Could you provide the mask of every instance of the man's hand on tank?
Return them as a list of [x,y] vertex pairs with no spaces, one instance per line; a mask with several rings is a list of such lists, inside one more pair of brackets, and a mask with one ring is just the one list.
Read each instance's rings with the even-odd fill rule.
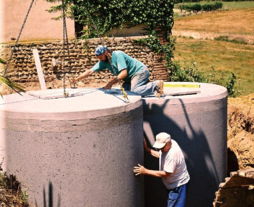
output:
[[112,87],[112,85],[108,83],[108,84],[103,87],[103,89],[111,89]]
[[140,175],[145,173],[145,167],[139,164],[136,166],[134,166],[133,171],[135,175],[135,176]]

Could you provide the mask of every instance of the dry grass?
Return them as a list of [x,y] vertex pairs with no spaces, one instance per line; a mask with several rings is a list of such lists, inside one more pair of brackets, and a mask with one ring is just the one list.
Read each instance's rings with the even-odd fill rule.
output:
[[176,19],[175,22],[174,29],[179,30],[190,30],[199,31],[216,32],[228,32],[240,34],[241,33],[254,35],[254,8],[248,8],[246,9],[235,10],[206,12],[195,15],[185,17]]
[[224,11],[218,11],[203,13],[195,15],[182,18],[175,20],[174,30],[183,30],[202,31],[218,33],[240,34],[247,35],[254,35],[254,8],[247,9],[238,10]]

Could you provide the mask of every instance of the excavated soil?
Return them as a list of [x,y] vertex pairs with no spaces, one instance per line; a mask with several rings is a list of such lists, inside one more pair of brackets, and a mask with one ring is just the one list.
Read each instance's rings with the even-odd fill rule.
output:
[[241,97],[235,98],[229,98],[228,109],[228,138],[229,160],[229,171],[254,167],[254,93],[249,95]]

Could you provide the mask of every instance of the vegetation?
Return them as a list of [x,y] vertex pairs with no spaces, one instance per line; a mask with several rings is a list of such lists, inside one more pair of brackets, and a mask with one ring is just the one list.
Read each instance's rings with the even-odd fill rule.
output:
[[225,71],[227,72],[218,73],[214,71],[208,73],[202,72],[197,68],[197,64],[195,62],[190,65],[181,65],[180,63],[176,61],[170,71],[170,75],[171,81],[184,81],[193,82],[212,83],[217,84],[226,87],[228,92],[229,96],[234,96],[236,95],[236,91],[235,87],[236,83],[236,77],[234,73]]
[[188,16],[183,17],[183,16],[177,18],[174,22],[174,26],[173,30],[185,30],[197,32],[203,32],[208,33],[212,35],[217,34],[221,36],[226,34],[227,36],[238,35],[244,36],[249,35],[247,38],[252,38],[253,35],[254,21],[250,21],[254,19],[254,7],[252,8],[236,10],[223,11],[205,12],[200,14]]
[[181,10],[184,10],[197,13],[197,12],[204,11],[211,11],[221,9],[223,7],[223,3],[221,2],[214,2],[212,3],[208,3],[202,4],[198,3],[192,4],[182,4],[178,6],[180,7],[177,7]]
[[3,207],[15,207],[27,207],[29,206],[28,201],[28,197],[26,193],[22,192],[20,183],[17,181],[15,176],[11,175],[7,175],[7,174],[0,171],[0,206]]
[[222,35],[224,36],[219,36],[214,38],[214,40],[223,41],[231,42],[241,44],[248,44],[247,40],[239,38],[229,38],[231,37],[224,35],[226,36]]
[[[111,1],[105,0],[98,0],[96,1],[92,0],[88,1],[78,0],[64,0],[67,9],[68,6],[70,12],[76,23],[83,25],[85,29],[83,32],[83,37],[86,38],[97,37],[101,37],[113,28],[118,27],[125,25],[132,26],[142,24],[144,25],[149,33],[150,34],[153,32],[162,34],[167,39],[171,31],[173,24],[173,14],[174,0],[156,0],[152,1],[146,0],[138,0],[134,1],[122,0],[115,0]],[[60,5],[50,7],[50,12],[52,12],[60,10],[63,7]],[[59,2],[59,0],[46,0],[52,2]]]
[[229,10],[236,9],[240,9],[253,8],[254,6],[254,1],[226,1],[228,2],[224,1],[223,4],[223,9],[227,10],[231,9]]
[[235,95],[243,95],[248,94],[254,92],[253,77],[253,71],[254,59],[251,57],[254,57],[254,45],[236,44],[238,43],[227,42],[208,40],[198,40],[187,38],[177,38],[176,43],[176,49],[174,53],[175,59],[179,64],[183,68],[193,68],[193,64],[195,69],[209,76],[208,80],[209,79],[213,79],[213,83],[216,79],[220,82],[225,82],[223,85],[228,82],[227,80],[231,75],[231,73],[234,73],[236,77],[236,89],[235,89],[238,93]]
[[[13,90],[18,93],[26,91],[20,86],[20,85],[13,82],[8,78],[4,75],[1,75],[0,73],[0,86],[1,84],[5,85]],[[0,58],[0,64],[6,64],[6,60],[5,62],[4,60]]]
[[[254,58],[254,37],[252,29],[254,26],[254,22],[250,20],[254,19],[254,2],[244,2],[223,2],[223,8],[226,7],[230,9],[226,11],[217,11],[182,17],[179,17],[175,19],[173,31],[183,31],[182,33],[186,37],[177,37],[175,45],[174,59],[180,67],[184,69],[188,68],[192,69],[196,69],[203,74],[208,75],[208,79],[216,79],[220,82],[225,82],[221,85],[232,84],[233,82],[236,86],[235,91],[235,95],[246,95],[254,92],[254,87],[253,83],[254,79],[253,72]],[[200,34],[201,39],[189,38],[194,34]],[[242,9],[235,9],[237,8],[244,8]]]

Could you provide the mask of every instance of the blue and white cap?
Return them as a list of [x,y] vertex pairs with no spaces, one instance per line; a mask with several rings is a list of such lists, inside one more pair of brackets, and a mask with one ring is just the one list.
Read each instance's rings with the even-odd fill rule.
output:
[[108,50],[107,46],[99,45],[95,50],[95,55],[97,56],[101,55],[106,51]]

